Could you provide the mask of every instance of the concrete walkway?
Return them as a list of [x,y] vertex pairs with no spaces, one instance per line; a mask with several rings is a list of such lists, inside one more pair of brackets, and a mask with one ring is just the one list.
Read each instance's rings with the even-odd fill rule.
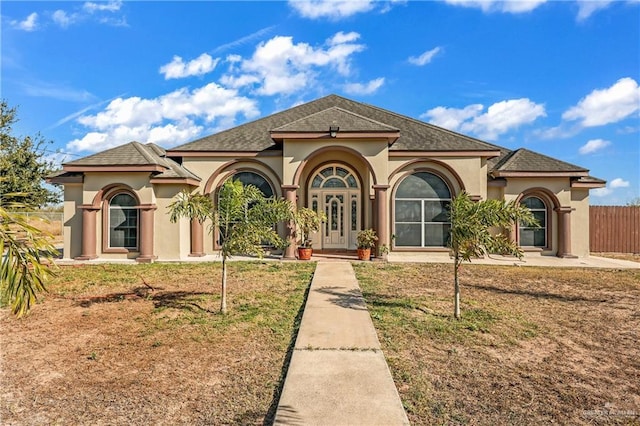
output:
[[278,425],[401,425],[409,423],[383,354],[371,319],[350,263],[344,261],[322,262],[317,264],[309,292],[298,335],[274,421]]

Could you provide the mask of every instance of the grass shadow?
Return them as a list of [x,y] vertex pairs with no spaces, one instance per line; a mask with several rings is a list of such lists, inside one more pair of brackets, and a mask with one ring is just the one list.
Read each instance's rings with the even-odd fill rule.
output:
[[278,380],[278,385],[274,391],[272,400],[262,425],[269,426],[274,424],[275,417],[289,367],[294,350],[302,318],[310,291],[311,285],[315,271],[311,276],[303,297],[303,301],[294,320],[294,325],[292,334],[282,366],[280,376]]
[[102,296],[95,296],[79,300],[77,304],[82,307],[87,308],[95,304],[108,303],[117,303],[126,300],[149,300],[153,302],[156,309],[161,308],[169,308],[193,311],[194,308],[200,311],[214,314],[218,312],[203,307],[194,301],[189,299],[200,296],[211,295],[211,293],[205,292],[186,292],[184,291],[155,293],[159,288],[152,289],[148,287],[138,287],[128,292],[113,293]]
[[335,297],[328,299],[328,301],[340,307],[358,310],[367,310],[367,308],[362,294],[359,289],[344,290],[340,291],[341,287],[321,287],[321,288],[313,290],[319,293],[330,295]]
[[516,295],[542,299],[547,299],[564,302],[576,302],[599,303],[606,302],[608,299],[592,299],[584,297],[564,295],[545,292],[514,289],[507,289],[493,286],[473,284],[464,284],[464,286],[499,294],[503,294]]

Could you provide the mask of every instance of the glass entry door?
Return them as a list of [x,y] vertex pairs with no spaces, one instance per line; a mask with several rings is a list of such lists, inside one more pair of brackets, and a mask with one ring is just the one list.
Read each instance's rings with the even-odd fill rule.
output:
[[323,248],[347,248],[346,232],[348,228],[346,223],[348,219],[345,214],[345,199],[347,194],[344,192],[336,192],[332,193],[323,193],[324,204],[324,208],[327,219],[325,226],[323,238]]
[[325,167],[313,177],[309,190],[309,207],[315,211],[321,211],[326,214],[327,220],[322,226],[321,231],[312,236],[314,247],[325,249],[355,249],[357,233],[360,228],[361,214],[359,181],[354,173],[343,166],[333,165]]

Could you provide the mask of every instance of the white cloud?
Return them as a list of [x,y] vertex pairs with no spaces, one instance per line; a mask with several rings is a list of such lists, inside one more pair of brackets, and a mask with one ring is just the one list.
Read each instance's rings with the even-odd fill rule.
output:
[[315,47],[303,42],[294,43],[292,37],[284,36],[276,36],[269,40],[258,45],[251,58],[238,62],[235,56],[228,73],[222,77],[220,81],[229,87],[238,88],[246,86],[257,86],[255,90],[257,94],[270,96],[279,94],[288,95],[310,87],[316,80],[318,75],[325,70],[329,69],[342,76],[350,75],[350,62],[352,55],[365,49],[365,45],[354,43],[361,36],[354,32],[348,33],[338,32],[326,41],[324,46]]
[[25,31],[29,32],[37,30],[38,25],[37,21],[38,19],[38,15],[35,11],[29,15],[22,21],[11,21],[11,25],[15,28]]
[[480,8],[484,13],[496,12],[513,13],[513,14],[530,12],[546,2],[548,0],[445,0],[445,2],[452,5],[475,8]]
[[594,139],[587,142],[587,143],[579,148],[579,153],[584,155],[593,153],[603,149],[612,144],[611,142],[606,140],[600,139]]
[[408,61],[412,64],[420,66],[423,66],[431,62],[431,61],[441,50],[440,46],[435,48],[427,51],[417,57],[412,57],[414,56],[409,57]]
[[109,1],[107,2],[98,2],[100,3],[92,2],[85,2],[83,5],[83,9],[90,13],[98,12],[103,11],[110,12],[114,12],[119,11],[122,5],[122,1]]
[[562,116],[563,119],[570,121],[578,120],[583,127],[591,127],[604,125],[618,122],[636,113],[640,110],[640,88],[634,79],[627,77],[619,80],[611,87],[604,89],[596,89],[579,101],[577,105],[567,110]]
[[68,14],[62,10],[56,10],[51,16],[52,20],[58,25],[63,28],[67,28],[67,27],[75,22],[78,16],[74,14]]
[[613,0],[577,0],[578,8],[578,13],[576,19],[579,21],[583,21],[589,18],[591,15],[599,10],[606,8],[611,4]]
[[463,122],[478,116],[484,108],[482,104],[473,104],[461,109],[444,107],[440,106],[432,109],[421,115],[421,118],[429,119],[429,122],[438,126],[448,129],[454,130],[459,129]]
[[630,184],[629,181],[626,181],[621,178],[614,178],[610,183],[610,187],[613,188],[622,188],[629,187]]
[[182,78],[192,76],[198,76],[206,74],[214,70],[219,61],[219,58],[213,59],[209,54],[204,53],[197,58],[185,63],[182,58],[178,56],[174,56],[171,62],[160,67],[160,73],[164,75],[165,79]]
[[615,178],[611,180],[607,186],[602,188],[598,188],[591,191],[590,194],[597,197],[603,197],[611,195],[615,189],[622,188],[626,188],[630,186],[630,182],[627,181],[621,178]]
[[67,148],[74,151],[99,151],[120,145],[135,140],[142,142],[154,142],[166,145],[175,145],[194,138],[202,132],[204,127],[198,122],[204,122],[208,125],[232,125],[237,115],[242,115],[248,118],[256,117],[259,113],[256,102],[238,94],[235,90],[224,88],[213,82],[192,91],[183,88],[156,98],[144,99],[139,97],[119,98],[112,100],[104,110],[94,115],[81,116],[77,122],[88,128],[89,132],[84,136],[68,143]]
[[601,188],[597,188],[590,191],[590,195],[597,197],[604,197],[609,195],[613,192],[611,188],[607,187],[603,187]]
[[336,20],[354,15],[358,13],[368,12],[374,8],[374,2],[371,0],[310,0],[306,1],[296,0],[289,0],[289,5],[303,17],[312,19],[325,18]]
[[485,108],[480,104],[473,104],[461,109],[441,107],[437,107],[426,112],[421,117],[428,118],[431,123],[453,130],[473,134],[485,139],[494,140],[504,133],[516,129],[522,125],[534,122],[537,118],[546,116],[544,105],[535,103],[526,98],[522,98],[498,102],[488,107],[485,113],[481,113]]
[[385,78],[378,78],[365,83],[350,83],[345,85],[344,89],[346,93],[354,95],[367,95],[375,93],[385,82]]

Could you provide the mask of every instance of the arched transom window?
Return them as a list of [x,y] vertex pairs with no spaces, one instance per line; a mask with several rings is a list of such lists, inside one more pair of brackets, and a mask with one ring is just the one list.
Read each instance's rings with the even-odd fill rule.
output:
[[233,179],[240,180],[245,186],[250,184],[255,186],[261,191],[263,195],[267,198],[274,196],[274,191],[269,182],[261,175],[257,173],[249,171],[242,171],[234,174],[232,177]]
[[108,234],[109,248],[114,248],[137,249],[138,245],[138,236],[139,212],[136,199],[132,195],[122,192],[116,194],[109,200],[108,227]]
[[525,197],[520,203],[525,206],[530,210],[540,226],[536,227],[523,226],[521,223],[519,227],[520,235],[519,241],[521,247],[547,247],[547,217],[548,211],[545,202],[540,198],[533,196]]
[[451,191],[445,182],[437,175],[427,172],[418,172],[407,176],[400,182],[395,193],[394,205],[395,213],[395,247],[445,247],[449,236],[450,224],[448,212],[451,200]]
[[341,188],[358,189],[358,181],[354,175],[348,170],[339,166],[331,166],[323,169],[317,174],[314,177],[311,183],[311,188]]

